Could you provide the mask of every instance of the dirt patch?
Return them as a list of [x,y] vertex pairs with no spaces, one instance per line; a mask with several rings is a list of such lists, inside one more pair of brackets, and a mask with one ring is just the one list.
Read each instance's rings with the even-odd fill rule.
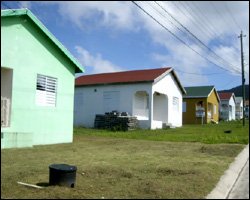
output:
[[198,172],[194,170],[184,170],[184,169],[182,170],[178,169],[162,168],[158,168],[156,171],[158,174],[165,175],[177,176],[193,174],[197,174]]

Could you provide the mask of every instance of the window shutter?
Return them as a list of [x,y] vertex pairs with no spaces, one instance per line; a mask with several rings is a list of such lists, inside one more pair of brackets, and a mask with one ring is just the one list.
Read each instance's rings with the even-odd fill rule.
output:
[[56,102],[57,84],[57,79],[52,77],[42,75],[38,74],[37,76],[36,95],[36,104],[42,106],[47,106],[54,107],[56,106]]

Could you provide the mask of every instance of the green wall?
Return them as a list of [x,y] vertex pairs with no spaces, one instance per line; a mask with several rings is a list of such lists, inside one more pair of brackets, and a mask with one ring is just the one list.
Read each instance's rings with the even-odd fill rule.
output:
[[[12,105],[10,127],[6,128],[1,128],[2,135],[1,140],[2,148],[16,147],[20,147],[45,144],[63,143],[72,142],[73,138],[73,101],[74,91],[75,67],[72,63],[30,19],[24,16],[17,17],[7,17],[1,18],[1,67],[13,69],[12,98]],[[56,107],[44,107],[36,105],[36,81],[38,73],[44,75],[57,78],[57,88]]]

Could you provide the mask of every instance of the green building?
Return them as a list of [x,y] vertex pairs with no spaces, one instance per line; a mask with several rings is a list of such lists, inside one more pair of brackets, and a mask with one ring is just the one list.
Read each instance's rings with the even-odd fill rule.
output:
[[69,143],[73,141],[73,113],[74,91],[75,73],[83,72],[83,68],[78,62],[67,50],[28,9],[9,10],[1,10],[1,148],[31,147],[34,145],[38,145],[62,143]]

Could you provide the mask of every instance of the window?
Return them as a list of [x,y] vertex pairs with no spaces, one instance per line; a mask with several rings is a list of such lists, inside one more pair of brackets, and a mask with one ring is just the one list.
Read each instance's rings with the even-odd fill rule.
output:
[[173,110],[178,111],[179,111],[179,98],[177,97],[173,97]]
[[36,104],[40,106],[47,106],[54,107],[56,106],[57,80],[56,78],[51,77],[38,74],[37,76],[36,91]]
[[217,114],[217,110],[216,112],[217,109],[217,106],[215,105],[214,104],[214,109],[213,114]]
[[186,112],[186,102],[183,102],[182,106],[183,108],[183,112]]

